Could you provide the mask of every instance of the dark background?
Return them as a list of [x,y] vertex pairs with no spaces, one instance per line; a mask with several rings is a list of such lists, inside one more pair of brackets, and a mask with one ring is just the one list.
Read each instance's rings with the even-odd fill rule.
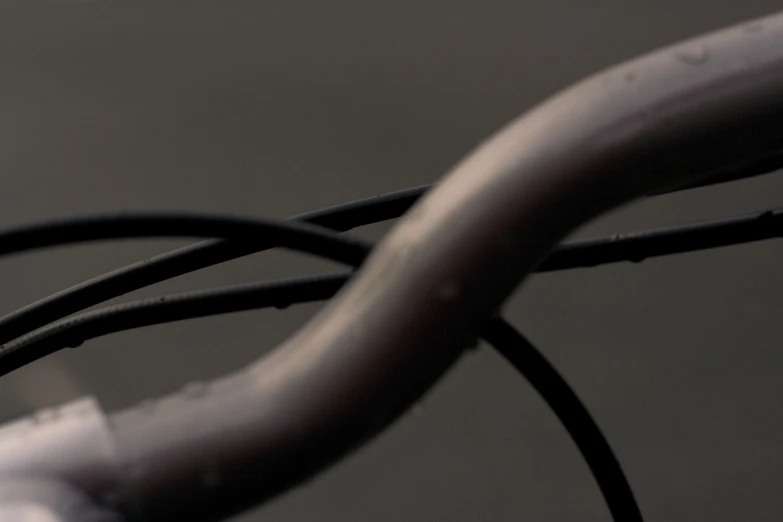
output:
[[[489,133],[552,93],[591,72],[679,39],[776,10],[773,0],[476,1],[120,1],[0,1],[0,225],[86,212],[125,209],[167,209],[217,211],[276,217],[434,181]],[[779,315],[783,299],[779,243],[771,242],[704,253],[534,277],[507,306],[507,317],[537,342],[582,396],[617,451],[648,520],[777,521],[783,517],[783,413],[779,407],[783,361]],[[376,441],[309,484],[241,519],[271,521],[608,520],[608,514],[595,484],[565,432],[529,386],[488,349],[466,357],[417,410]],[[46,359],[4,378],[0,384],[0,415],[4,420],[85,394],[96,394],[110,411],[236,368],[277,345],[318,309],[316,305],[241,314],[125,332]],[[172,241],[128,241],[109,245],[72,247],[0,260],[0,309],[3,313],[86,278],[185,243]],[[580,236],[620,232],[783,205],[780,176],[657,198],[613,214],[580,232]],[[125,298],[330,269],[328,264],[270,252],[178,279]],[[385,226],[359,231],[363,237],[379,238]]]

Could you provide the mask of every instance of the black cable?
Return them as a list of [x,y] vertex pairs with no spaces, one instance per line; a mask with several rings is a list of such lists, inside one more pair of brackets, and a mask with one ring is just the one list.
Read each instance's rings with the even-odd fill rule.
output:
[[[709,221],[680,227],[563,245],[539,268],[541,272],[627,260],[639,261],[644,258],[776,237],[780,235],[783,211],[777,210],[727,220]],[[94,312],[59,322],[0,349],[2,373],[59,348],[58,344],[78,344],[81,337],[87,338],[117,330],[145,325],[144,310],[151,310],[158,319],[147,324],[169,320],[188,317],[188,313],[174,306],[169,316],[163,315],[148,302],[123,305],[115,312],[110,309]],[[132,228],[132,216],[117,216],[109,230],[99,219],[85,220],[79,225],[50,224],[23,228],[0,235],[0,241],[7,240],[5,246],[0,245],[0,252],[31,248],[47,244],[61,244],[69,241],[121,236],[128,237],[138,235]],[[371,202],[361,202],[333,215],[340,217],[332,223],[337,228],[350,228],[353,220],[367,209],[381,208],[375,219],[387,219],[408,206],[417,197],[415,189],[387,206],[374,207]],[[221,306],[227,311],[242,309],[240,295],[252,296],[254,292],[240,286],[234,288],[234,295],[225,294],[220,305],[220,291],[212,291],[216,308],[211,313],[218,313]],[[297,286],[295,282],[286,283],[289,289],[319,289],[324,299],[344,282],[346,276],[333,276],[329,281],[310,281],[314,286]],[[203,296],[196,292],[192,299],[160,298],[157,303],[162,307],[179,302],[195,304],[193,317],[207,314]],[[182,250],[191,252],[233,241],[236,249],[248,248],[247,244],[237,239],[221,242],[211,242]],[[145,226],[154,226],[153,235],[165,235],[165,230],[159,216],[147,220]],[[193,235],[205,235],[203,216],[199,216],[198,229]],[[283,292],[285,302],[297,300],[296,292]],[[212,224],[217,227],[216,234],[223,234],[226,223]],[[169,231],[178,235],[190,233],[177,228]],[[274,289],[267,286],[267,298],[274,297]],[[185,226],[183,221],[176,225],[171,221],[166,226]],[[232,228],[226,235],[233,236],[236,230]],[[326,214],[325,224],[329,224],[329,210]],[[242,234],[249,231],[245,222]],[[120,231],[114,226],[124,222]],[[111,275],[102,280],[112,280]],[[104,326],[95,325],[101,321]]]
[[91,339],[120,331],[206,316],[272,307],[285,308],[291,305],[330,299],[349,278],[349,273],[266,282],[234,285],[205,290],[175,294],[125,303],[78,314],[55,322],[0,346],[0,377],[45,356],[67,347],[76,347]]
[[571,436],[589,467],[596,480],[615,521],[631,522],[642,521],[642,516],[629,484],[615,455],[599,428],[581,401],[558,372],[534,346],[521,334],[503,319],[494,319],[483,332],[483,338],[488,342],[529,381],[557,416]]
[[[263,283],[244,284],[141,300],[88,312],[58,321],[0,347],[0,376],[65,347],[75,347],[92,338],[129,329],[212,315],[269,307],[285,308],[290,305],[330,299],[349,278],[348,273]],[[607,502],[615,520],[624,522],[641,520],[641,516],[628,483],[611,449],[587,411],[565,381],[537,350],[509,325],[501,319],[492,321],[482,336],[519,370],[550,406],[569,432],[588,464]]]
[[[221,295],[221,290],[191,294],[189,299],[182,297],[159,298],[156,302],[140,302],[88,313],[57,323],[0,348],[0,375],[66,345],[78,344],[88,338],[118,330],[202,315],[240,310],[260,306],[282,306],[276,299],[282,299],[282,305],[309,299],[307,291],[321,291],[320,298],[326,298],[344,282],[346,276],[330,276],[331,280],[291,282],[257,286],[239,285]],[[764,239],[779,236],[783,211],[776,210],[725,220],[703,222],[680,227],[563,245],[552,254],[541,270],[556,270],[630,259],[638,261],[644,258]],[[262,304],[264,293],[268,301],[266,305]]]
[[[286,281],[227,286],[204,291],[184,293],[150,300],[143,300],[101,309],[57,321],[0,346],[0,375],[13,371],[23,364],[64,347],[112,332],[206,315],[244,310],[267,306],[279,307],[328,297],[349,277],[346,273],[330,276],[296,279]],[[783,208],[721,220],[703,221],[680,226],[564,244],[554,251],[537,271],[543,272],[590,266],[626,260],[638,262],[646,258],[675,254],[779,237],[783,234]],[[11,352],[17,354],[19,363],[11,363]],[[329,234],[329,238],[340,236]]]
[[214,237],[235,238],[263,236],[283,247],[309,253],[353,266],[360,264],[371,248],[360,240],[337,235],[310,224],[255,218],[247,218],[196,213],[146,213],[103,214],[42,222],[21,226],[0,231],[0,256],[37,249],[81,242],[111,239],[163,237]]
[[[265,239],[254,242],[245,238],[204,242],[160,255],[119,269],[69,288],[26,306],[0,318],[0,345],[30,332],[50,322],[134,290],[183,274],[266,249],[275,246],[271,240]],[[705,221],[680,226],[560,245],[536,271],[544,272],[594,266],[628,260],[637,262],[647,258],[686,252],[779,237],[783,228],[783,210],[779,209],[721,220]],[[406,211],[424,191],[426,186],[411,189],[304,214],[294,218],[337,230],[346,230],[368,224],[395,218]]]
[[[278,246],[271,237],[255,240],[244,237],[240,239],[209,240],[168,252],[121,268],[73,286],[16,310],[0,318],[0,344],[30,332],[50,322],[135,290],[184,274]],[[395,218],[403,214],[429,187],[417,187],[410,189],[311,212],[289,218],[340,231],[344,231],[363,225]]]
[[685,253],[776,238],[783,236],[783,209],[774,209],[717,220],[705,220],[677,226],[624,234],[618,234],[605,238],[568,243],[561,245],[554,251],[537,271],[544,272],[584,267],[590,267],[622,261],[640,262],[649,258]]
[[[363,259],[369,247],[360,241],[328,234],[311,224],[196,214],[151,213],[139,214],[124,213],[116,215],[102,215],[34,224],[0,232],[0,255],[46,246],[53,246],[82,241],[116,238],[180,236],[199,237],[229,237],[224,243],[232,245],[247,244],[247,237],[263,237],[278,244],[355,265]],[[10,314],[0,320],[0,343],[4,343],[60,317],[90,306],[116,294],[112,289],[123,290],[111,283],[119,280],[122,269],[101,278],[103,282],[87,282],[49,297]],[[155,271],[155,266],[146,267],[143,260],[134,272],[144,275]],[[129,272],[126,280],[133,279],[134,270]],[[166,263],[156,265],[165,269]]]
[[[204,268],[275,247],[274,242],[254,242],[244,239],[207,241],[168,252],[121,268],[75,285],[16,310],[0,318],[0,345],[53,321],[62,318],[100,303],[150,285]],[[288,219],[303,221],[340,231],[346,231],[356,227],[384,221],[402,216],[432,185],[425,185],[310,212]],[[760,163],[743,170],[720,175],[689,187],[693,188],[718,183],[724,183],[770,171],[777,165]],[[569,268],[566,262],[562,268]],[[549,270],[545,264],[542,270]],[[669,191],[680,189],[672,187]]]

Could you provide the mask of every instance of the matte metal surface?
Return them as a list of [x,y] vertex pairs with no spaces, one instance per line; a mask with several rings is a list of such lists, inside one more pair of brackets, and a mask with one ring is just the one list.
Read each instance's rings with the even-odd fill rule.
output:
[[[456,159],[511,116],[584,75],[648,49],[779,8],[770,0],[625,2],[445,2],[426,0],[379,5],[350,2],[154,2],[116,0],[112,2],[81,2],[37,12],[2,12],[0,106],[2,223],[6,225],[81,212],[132,209],[189,209],[280,216],[434,181]],[[508,306],[507,316],[543,348],[585,400],[617,449],[649,519],[659,520],[780,520],[781,446],[779,315],[780,304],[779,243],[767,243],[650,262],[534,277]],[[455,368],[424,404],[373,443],[304,488],[276,500],[242,520],[539,520],[606,519],[605,506],[566,434],[528,387],[490,351],[478,351]],[[124,333],[45,360],[1,380],[0,412],[5,419],[85,393],[96,393],[110,410],[169,391],[173,384],[224,374],[274,346],[314,311],[312,306],[197,321]],[[59,251],[3,261],[2,311],[6,312],[79,281],[177,245],[136,243]],[[581,234],[608,234],[754,211],[781,204],[780,177],[773,177],[648,201],[602,219]],[[144,291],[145,296],[253,279],[305,274],[318,265],[271,252]],[[362,232],[376,239],[383,228]]]
[[[120,458],[126,467],[140,469],[128,483],[129,493],[144,517],[155,520],[174,516],[209,521],[278,492],[308,477],[382,428],[418,398],[476,338],[481,328],[526,274],[561,238],[596,215],[662,187],[729,171],[782,153],[783,143],[783,13],[685,42],[595,75],[527,113],[485,143],[410,211],[363,267],[356,279],[297,335],[249,371],[163,399],[152,408],[132,410],[115,417]],[[189,500],[172,506],[171,497]]]

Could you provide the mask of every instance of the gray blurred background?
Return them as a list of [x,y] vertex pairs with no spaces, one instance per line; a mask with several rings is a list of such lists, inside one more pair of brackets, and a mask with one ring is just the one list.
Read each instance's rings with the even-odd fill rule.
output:
[[[773,0],[480,1],[401,0],[396,2],[298,1],[0,1],[0,225],[86,212],[126,209],[166,209],[216,211],[276,217],[434,181],[484,137],[516,115],[588,73],[682,38],[776,10]],[[533,277],[507,307],[506,316],[536,342],[580,393],[619,455],[648,520],[777,521],[783,517],[783,412],[779,406],[783,360],[778,320],[783,298],[779,243],[771,242],[704,253]],[[379,439],[305,486],[241,518],[248,521],[608,520],[608,513],[588,470],[565,432],[529,386],[487,348],[465,358],[415,411]],[[178,323],[101,338],[19,370],[0,381],[0,421],[85,394],[95,394],[111,410],[236,368],[274,347],[318,310],[315,305]],[[183,241],[126,241],[108,245],[71,247],[0,260],[0,314],[92,276],[180,245]],[[658,198],[608,216],[579,233],[584,237],[783,206],[781,177],[772,177]],[[125,298],[332,269],[330,264],[269,252],[181,278]],[[376,225],[357,233],[377,240],[388,228]]]

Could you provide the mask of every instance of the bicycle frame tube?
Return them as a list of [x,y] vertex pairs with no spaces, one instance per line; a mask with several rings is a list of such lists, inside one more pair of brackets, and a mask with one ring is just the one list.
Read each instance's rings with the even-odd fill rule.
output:
[[351,283],[302,330],[276,351],[238,374],[181,392],[149,406],[121,412],[111,417],[119,485],[115,495],[122,509],[143,520],[186,519],[196,522],[217,520],[258,503],[310,477],[388,425],[448,369],[529,272],[568,233],[603,212],[662,189],[714,178],[730,178],[756,165],[783,166],[783,13],[669,47],[589,78],[526,113],[479,147],[414,207],[378,247]]

